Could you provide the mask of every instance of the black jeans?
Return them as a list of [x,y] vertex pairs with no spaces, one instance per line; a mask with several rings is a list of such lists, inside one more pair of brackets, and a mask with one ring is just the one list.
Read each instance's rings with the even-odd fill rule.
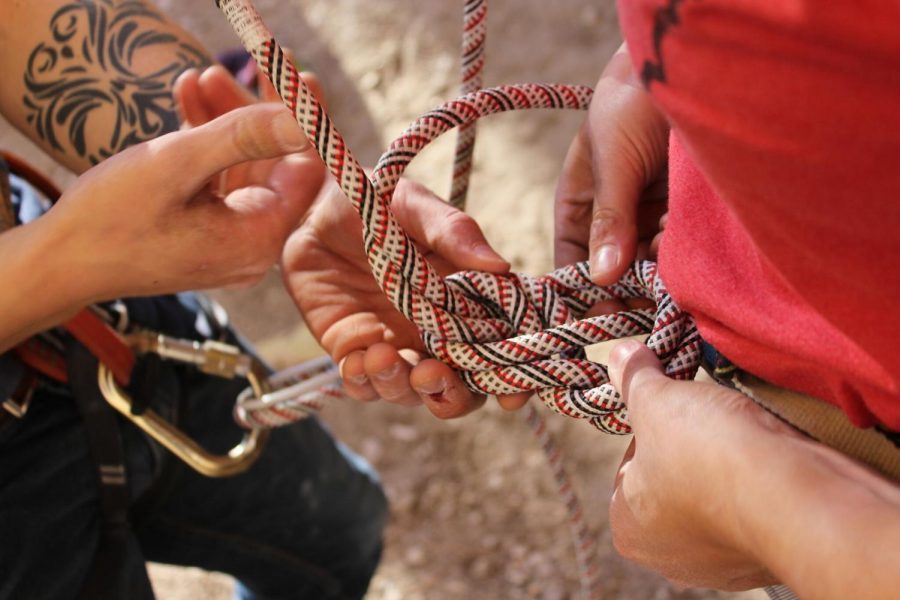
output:
[[[364,461],[341,445],[314,418],[274,431],[262,457],[247,473],[219,480],[201,476],[172,457],[124,419],[120,419],[132,500],[132,528],[123,571],[111,574],[123,599],[153,597],[144,563],[148,560],[225,572],[237,577],[239,598],[358,598],[363,596],[380,557],[382,532],[387,516],[386,501],[376,475]],[[98,541],[100,522],[96,466],[90,457],[81,418],[67,388],[49,383],[40,387],[24,419],[7,419],[0,432],[0,598],[72,598],[77,596],[91,567]],[[234,399],[246,383],[216,379],[164,362],[150,385],[151,407],[162,413],[180,413],[183,428],[210,450],[221,452],[231,448],[242,435],[231,416]],[[183,337],[197,337],[203,321],[190,295],[138,301],[138,322]]]

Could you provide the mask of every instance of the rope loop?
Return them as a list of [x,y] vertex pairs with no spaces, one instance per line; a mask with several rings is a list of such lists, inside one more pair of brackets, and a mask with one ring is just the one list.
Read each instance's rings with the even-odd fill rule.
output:
[[[623,337],[650,334],[646,344],[657,354],[670,376],[683,379],[693,377],[699,362],[699,338],[692,319],[674,304],[659,276],[655,263],[640,260],[613,286],[599,287],[591,281],[587,262],[570,265],[538,278],[519,273],[497,274],[469,271],[440,280],[425,262],[424,268],[407,268],[422,260],[390,211],[390,200],[410,161],[433,140],[451,129],[468,127],[484,116],[504,111],[537,108],[587,109],[593,90],[580,86],[525,84],[482,89],[446,103],[419,118],[396,139],[375,166],[372,179],[384,220],[375,222],[369,256],[376,277],[401,311],[419,326],[425,346],[434,357],[456,369],[471,390],[492,395],[534,391],[549,408],[567,416],[586,419],[606,433],[629,434],[624,404],[610,383],[606,368],[583,357],[585,346]],[[657,310],[636,310],[585,318],[585,313],[598,301],[646,298],[657,304]]]

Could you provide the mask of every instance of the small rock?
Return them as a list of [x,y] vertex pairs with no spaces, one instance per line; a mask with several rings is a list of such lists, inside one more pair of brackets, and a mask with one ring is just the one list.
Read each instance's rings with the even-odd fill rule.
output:
[[446,501],[441,503],[436,510],[435,515],[438,519],[443,520],[448,520],[452,518],[456,513],[455,506],[454,502],[449,499]]
[[402,442],[412,442],[419,438],[419,430],[413,426],[396,423],[389,426],[388,431],[390,436],[395,439]]
[[509,567],[506,571],[506,579],[512,586],[521,587],[528,581],[528,575],[526,571],[519,567]]
[[566,596],[566,590],[564,585],[558,581],[549,581],[546,585],[540,597],[543,600],[565,600]]
[[381,77],[379,73],[373,70],[365,73],[359,80],[359,86],[362,90],[369,91],[373,90],[378,87],[381,82]]
[[427,556],[424,548],[419,545],[412,545],[406,549],[404,555],[405,561],[411,566],[417,567],[422,566],[427,562]]
[[485,517],[483,513],[476,510],[471,510],[466,516],[466,520],[467,524],[471,527],[477,527],[482,525],[485,521]]
[[367,437],[361,442],[360,449],[361,454],[370,462],[377,463],[383,455],[383,447],[380,441],[374,437]]
[[489,577],[495,571],[495,567],[490,557],[486,556],[478,556],[471,564],[469,570],[470,575],[475,578],[482,579]]
[[496,490],[500,489],[504,486],[505,480],[502,473],[498,472],[494,472],[489,475],[486,482],[486,487],[491,490]]

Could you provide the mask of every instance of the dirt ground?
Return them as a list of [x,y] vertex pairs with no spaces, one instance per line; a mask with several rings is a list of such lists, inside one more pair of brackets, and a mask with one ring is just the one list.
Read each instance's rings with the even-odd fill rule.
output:
[[[457,422],[437,422],[424,411],[374,404],[335,403],[322,416],[344,441],[371,461],[381,473],[392,507],[384,559],[367,596],[368,600],[486,598],[560,600],[575,596],[577,585],[573,550],[563,509],[540,451],[520,418],[491,406]],[[257,0],[257,6],[281,42],[322,78],[333,118],[358,156],[370,165],[409,121],[443,100],[455,96],[463,0]],[[542,111],[494,117],[480,124],[470,208],[495,246],[520,270],[541,274],[551,267],[551,195],[565,150],[581,119],[581,114]],[[543,0],[491,0],[486,83],[491,84],[537,81],[593,84],[604,62],[620,43],[613,0],[558,0],[551,5]],[[678,591],[657,577],[619,558],[612,549],[606,515],[613,474],[627,441],[598,434],[584,424],[548,415],[581,495],[592,531],[598,536],[604,596],[611,599],[764,599],[763,593],[728,594],[698,590]],[[284,365],[319,353],[274,274],[253,290],[218,293],[237,323],[274,363]],[[160,599],[230,598],[232,583],[227,576],[152,564],[150,573]],[[157,0],[214,51],[234,46],[237,41],[211,1]],[[442,194],[448,189],[451,139],[440,141],[413,164],[412,174]]]

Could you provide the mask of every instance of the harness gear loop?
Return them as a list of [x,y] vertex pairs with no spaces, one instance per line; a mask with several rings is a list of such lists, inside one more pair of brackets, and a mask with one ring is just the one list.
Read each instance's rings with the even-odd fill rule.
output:
[[[152,438],[196,471],[208,477],[225,477],[239,474],[249,469],[260,455],[268,438],[268,430],[256,427],[245,432],[241,441],[225,455],[210,453],[184,432],[149,409],[135,415],[133,399],[119,384],[110,368],[101,362],[98,368],[98,384],[102,395],[109,404]],[[178,339],[148,331],[142,331],[126,338],[130,346],[136,354],[154,353],[165,359],[193,365],[205,373],[228,379],[243,377],[247,379],[254,394],[258,397],[264,396],[270,389],[266,379],[266,369],[258,360],[233,346],[213,341],[200,342]]]

